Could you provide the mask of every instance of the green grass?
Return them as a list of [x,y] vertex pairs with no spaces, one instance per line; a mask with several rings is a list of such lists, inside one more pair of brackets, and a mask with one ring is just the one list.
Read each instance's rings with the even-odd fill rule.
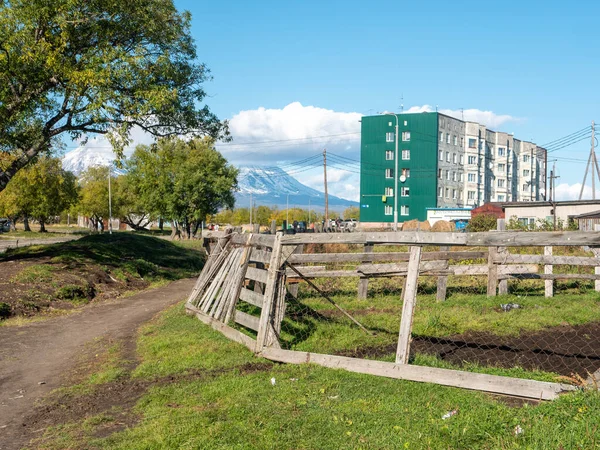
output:
[[[96,432],[117,419],[116,411],[107,411],[47,430],[39,448],[163,449],[172,448],[235,449],[273,448],[334,449],[342,448],[475,449],[547,448],[584,449],[597,448],[599,443],[600,395],[589,390],[563,395],[557,400],[534,406],[511,407],[487,394],[429,384],[389,379],[306,365],[274,364],[254,356],[242,346],[234,344],[193,317],[185,315],[182,306],[169,310],[141,331],[138,340],[138,351],[142,361],[132,375],[135,380],[155,380],[154,384],[138,402],[133,412],[140,420],[130,428],[99,439]],[[249,363],[264,363],[257,372],[245,370]],[[458,413],[445,421],[441,416],[456,409]],[[518,425],[524,431],[518,435],[513,432]]]
[[106,234],[89,235],[77,240],[59,244],[39,245],[7,250],[6,254],[0,256],[0,262],[9,260],[25,261],[32,258],[49,257],[52,264],[66,264],[86,266],[92,264],[104,267],[109,271],[114,271],[125,278],[130,277],[143,278],[149,281],[157,281],[163,279],[173,280],[196,275],[202,266],[204,259],[203,254],[195,250],[193,246],[187,246],[170,242],[159,238],[131,233],[116,233],[112,235]]
[[48,282],[52,280],[53,272],[55,268],[49,265],[43,264],[35,264],[25,268],[16,275],[9,280],[14,283],[23,283],[44,282]]

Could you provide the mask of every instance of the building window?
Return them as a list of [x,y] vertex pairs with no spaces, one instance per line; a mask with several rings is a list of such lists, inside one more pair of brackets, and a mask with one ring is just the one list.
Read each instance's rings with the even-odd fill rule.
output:
[[456,164],[457,164],[457,154],[455,153],[453,153],[453,163]]
[[475,196],[476,192],[474,191],[468,191],[468,200],[474,200],[475,198]]
[[461,165],[465,164],[464,163],[464,155],[460,155],[459,160]]
[[393,213],[393,207],[390,205],[385,205],[385,215],[392,215]]
[[451,138],[450,133],[447,133],[446,136],[446,143],[449,144],[450,144],[450,140]]
[[452,191],[452,197],[453,199],[457,199],[457,191],[458,190],[454,189]]
[[505,154],[505,148],[501,147],[498,147],[498,156],[504,156]]
[[456,145],[454,146],[458,145],[458,139],[456,135],[454,135],[453,138],[453,145]]
[[385,154],[386,160],[394,160],[394,151],[390,150],[387,150]]
[[505,180],[503,179],[498,179],[497,182],[498,187],[500,188],[504,188],[505,186]]
[[526,169],[524,170],[523,171],[523,176],[525,177],[529,177],[530,171]]
[[387,132],[386,135],[386,142],[395,142],[395,133],[393,132]]
[[409,197],[409,187],[401,187],[401,197]]
[[409,210],[409,206],[407,205],[401,205],[401,216],[408,216],[410,214]]
[[446,162],[448,162],[449,164],[450,160],[450,153],[448,152],[446,152]]
[[405,127],[406,125],[407,127],[408,123],[405,119],[404,124]]
[[497,198],[499,202],[504,202],[505,200],[505,195],[498,195]]
[[385,196],[389,197],[393,197],[394,193],[393,188],[391,187],[385,187]]
[[476,174],[474,173],[468,173],[468,182],[476,182]]
[[442,174],[442,169],[438,169],[438,178],[441,179],[442,179],[443,175]]
[[450,190],[449,188],[445,188],[445,198],[447,198],[448,200],[449,196]]
[[442,161],[443,161],[443,151],[439,151],[439,160]]
[[527,184],[523,184],[522,188],[523,192],[529,192],[529,185]]
[[410,160],[410,150],[402,150],[402,160]]
[[456,172],[452,172],[452,181],[455,181],[456,183],[457,179],[457,174]]
[[450,178],[450,171],[448,170],[446,170],[446,180],[448,180],[449,182]]
[[406,168],[402,168],[401,171],[401,175],[406,177],[407,178],[411,177],[410,176],[410,169]]
[[406,142],[410,141],[411,135],[410,136],[410,131],[406,131],[402,132],[402,141]]
[[478,148],[477,147],[477,140],[473,138],[469,138],[468,140],[468,144],[469,148],[474,149]]
[[499,163],[498,166],[498,171],[501,172],[505,172],[506,166],[504,163]]
[[443,142],[443,138],[444,134],[441,130],[439,133],[439,141],[442,142]]
[[385,169],[385,177],[388,178],[393,178],[394,176],[394,170],[389,168],[387,169]]
[[463,149],[464,147],[464,137],[461,137],[460,140],[460,145]]
[[443,195],[443,189],[444,188],[440,187],[438,189],[438,197],[440,197],[440,199]]
[[473,164],[477,164],[477,156],[469,155],[468,158],[468,164],[475,165]]
[[528,154],[524,155],[523,156],[523,162],[529,162],[530,160],[530,155],[526,155]]
[[459,173],[459,182],[463,182],[464,180],[464,175],[461,171],[461,173]]

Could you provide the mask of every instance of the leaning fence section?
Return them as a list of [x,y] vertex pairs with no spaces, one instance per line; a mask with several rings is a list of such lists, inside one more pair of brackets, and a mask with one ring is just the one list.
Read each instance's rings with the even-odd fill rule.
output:
[[266,235],[219,232],[204,235],[209,257],[186,306],[201,320],[264,357],[288,363],[312,363],[364,373],[538,399],[553,399],[560,393],[596,383],[600,367],[600,256],[595,246],[600,246],[600,232],[547,233],[521,232],[459,233],[395,232],[338,234]]

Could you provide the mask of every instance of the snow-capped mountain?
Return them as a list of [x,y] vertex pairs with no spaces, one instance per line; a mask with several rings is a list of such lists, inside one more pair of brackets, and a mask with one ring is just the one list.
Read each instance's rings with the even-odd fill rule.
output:
[[[254,205],[277,206],[285,209],[288,199],[290,207],[308,208],[310,204],[313,209],[324,209],[324,193],[320,192],[301,183],[283,170],[277,167],[243,166],[239,168],[238,182],[240,191],[236,193],[236,207],[249,207],[251,197]],[[350,206],[359,206],[356,202],[329,195],[329,209],[344,209]]]
[[[95,166],[109,166],[112,162],[113,164],[116,157],[111,148],[91,148],[79,147],[63,155],[62,165],[64,170],[72,171],[76,176],[87,169],[87,168]],[[114,168],[114,164],[113,167],[114,173],[121,174],[125,172],[122,169]]]
[[[240,166],[238,178],[239,190],[235,195],[236,199],[236,207],[249,207],[251,199],[255,206],[263,205],[271,207],[276,206],[284,209],[289,199],[289,207],[311,208],[315,210],[324,209],[324,194],[303,184],[280,168],[276,167],[252,166]],[[63,158],[63,168],[78,175],[89,167],[94,166],[108,166],[114,161],[115,156],[111,149],[106,147],[100,148],[84,148],[80,147],[65,154]],[[342,210],[350,206],[359,206],[356,202],[329,195],[329,208],[335,210]],[[113,173],[119,174],[124,173],[122,169],[115,168]]]

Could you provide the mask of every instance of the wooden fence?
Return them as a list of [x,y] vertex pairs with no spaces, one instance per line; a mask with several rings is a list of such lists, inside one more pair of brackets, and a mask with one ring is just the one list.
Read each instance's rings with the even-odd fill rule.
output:
[[[205,244],[209,249],[209,258],[188,300],[187,309],[201,320],[265,358],[288,363],[311,363],[358,372],[416,381],[422,381],[536,399],[552,399],[562,392],[576,389],[572,385],[413,365],[409,364],[412,324],[415,309],[419,276],[437,277],[437,299],[445,300],[448,276],[487,276],[487,296],[507,293],[508,279],[537,279],[545,281],[545,296],[552,296],[554,281],[558,279],[575,279],[596,280],[595,288],[600,291],[600,260],[594,246],[600,246],[600,232],[499,232],[477,233],[385,232],[336,234],[261,235],[224,232],[210,232],[204,234]],[[306,282],[318,290],[311,280],[316,278],[359,277],[358,297],[366,298],[370,278],[401,276],[405,279],[402,291],[402,310],[395,363],[282,349],[279,340],[281,324],[286,312],[286,292],[293,296],[297,295],[297,283]],[[332,243],[362,245],[362,251],[337,253],[302,253],[303,245]],[[569,247],[590,246],[594,257],[553,255],[553,246]],[[555,265],[594,267],[594,273],[552,273]],[[542,247],[545,254],[517,254],[508,252],[508,247]],[[373,252],[375,245],[407,246],[407,251],[391,252]],[[331,271],[317,264],[347,263],[354,268]],[[244,313],[244,303],[260,309],[260,316]],[[358,325],[362,326],[323,292],[319,292]],[[236,324],[256,332],[255,338],[235,328]],[[437,246],[434,251],[423,251]]]

